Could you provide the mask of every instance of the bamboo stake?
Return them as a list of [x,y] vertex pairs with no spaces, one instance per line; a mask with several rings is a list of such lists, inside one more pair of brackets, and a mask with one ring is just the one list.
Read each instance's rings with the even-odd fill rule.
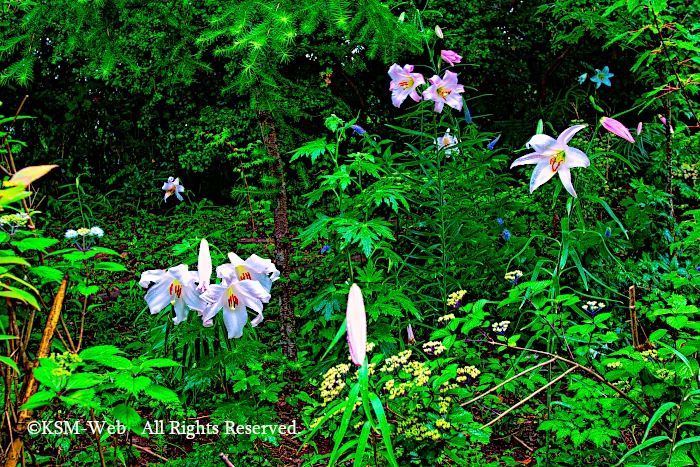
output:
[[547,388],[553,385],[563,378],[569,373],[579,368],[579,365],[575,365],[567,370],[559,376],[525,398],[502,413],[497,417],[485,425],[481,426],[480,431],[493,424],[507,414],[519,407],[532,398]]
[[513,380],[518,378],[523,375],[538,368],[548,364],[557,360],[556,358],[551,358],[551,359],[541,363],[522,372],[504,381],[491,389],[467,402],[461,404],[462,408],[463,407],[470,404],[478,400],[501,387]]
[[640,344],[639,342],[637,321],[636,308],[636,299],[635,286],[633,285],[629,287],[629,307],[631,327],[633,343],[633,347],[637,350]]
[[[48,357],[53,335],[57,325],[65,296],[68,283],[68,275],[65,275],[57,293],[50,311],[48,317],[45,329],[40,342],[36,361],[32,363],[32,368],[37,368],[39,364],[39,359]],[[16,436],[12,443],[5,463],[5,467],[16,467],[19,460],[23,447],[23,442],[22,435],[26,432],[28,424],[32,417],[32,410],[22,410],[19,415],[19,419],[15,428],[15,432]],[[37,387],[37,383],[32,370],[27,374],[27,379],[24,389],[24,394],[20,406],[26,403],[36,391]]]

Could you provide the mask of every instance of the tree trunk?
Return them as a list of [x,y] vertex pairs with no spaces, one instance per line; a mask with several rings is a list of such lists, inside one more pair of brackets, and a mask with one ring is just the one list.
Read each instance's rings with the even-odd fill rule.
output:
[[283,163],[277,144],[277,137],[273,117],[269,112],[258,111],[258,116],[261,126],[263,142],[269,155],[273,157],[275,162],[271,169],[271,175],[280,181],[277,206],[274,212],[274,227],[275,263],[280,272],[283,279],[279,296],[281,332],[281,342],[283,353],[286,357],[292,360],[297,360],[297,348],[295,338],[295,323],[294,310],[290,301],[291,293],[290,274],[291,240],[289,236],[289,217],[288,212],[286,186],[284,178]]

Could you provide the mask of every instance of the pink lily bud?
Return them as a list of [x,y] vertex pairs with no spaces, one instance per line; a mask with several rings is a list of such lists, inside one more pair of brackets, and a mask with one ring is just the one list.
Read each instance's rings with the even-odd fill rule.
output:
[[435,32],[437,36],[441,39],[444,37],[440,27],[437,24],[435,27]]
[[614,119],[606,117],[602,117],[600,122],[607,130],[620,137],[634,144],[634,139],[627,128],[620,122]]
[[346,318],[347,336],[351,358],[353,363],[358,366],[362,366],[365,359],[367,342],[367,327],[365,307],[361,291],[357,284],[352,284],[348,297],[348,302],[346,314]]
[[416,343],[411,324],[409,324],[407,328],[407,341],[409,345],[413,345]]
[[639,122],[638,126],[637,127],[637,135],[640,135],[642,131],[642,126],[643,126],[642,122]]
[[450,64],[450,66],[454,66],[455,63],[460,63],[462,58],[462,56],[458,55],[458,54],[451,50],[441,50],[441,56],[444,61]]
[[662,123],[662,124],[666,125],[667,123],[667,122],[666,118],[660,115],[658,115],[659,118]]

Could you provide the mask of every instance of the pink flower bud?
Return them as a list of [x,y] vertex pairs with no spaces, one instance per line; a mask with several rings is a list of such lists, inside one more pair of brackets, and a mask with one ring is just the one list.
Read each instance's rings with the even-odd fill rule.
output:
[[435,27],[435,32],[437,36],[441,39],[444,37],[440,27],[437,24]]
[[637,127],[637,135],[640,135],[642,131],[642,126],[643,126],[642,122],[639,122],[638,126]]
[[667,122],[666,118],[660,115],[658,116],[660,120],[662,123],[662,124],[666,125],[667,123]]
[[455,63],[460,63],[462,58],[462,56],[458,55],[458,54],[451,50],[441,50],[441,56],[444,61],[450,64],[450,66],[454,66]]
[[409,324],[407,328],[407,341],[409,345],[412,345],[416,343],[414,334],[413,333],[412,326]]
[[627,128],[620,122],[614,119],[606,117],[602,117],[600,122],[607,130],[620,137],[634,144],[634,139]]
[[367,340],[367,327],[365,307],[361,291],[357,284],[352,284],[348,297],[348,302],[346,314],[346,318],[347,336],[351,358],[353,363],[358,366],[362,366],[365,359]]

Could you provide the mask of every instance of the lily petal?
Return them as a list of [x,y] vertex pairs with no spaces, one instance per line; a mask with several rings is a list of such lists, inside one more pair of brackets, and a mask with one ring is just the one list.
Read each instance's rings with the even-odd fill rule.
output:
[[565,145],[573,138],[576,133],[586,127],[588,125],[576,125],[571,127],[570,127],[565,130],[561,133],[557,139],[557,142]]
[[561,167],[558,171],[561,181],[566,190],[574,197],[576,198],[577,196],[572,184],[571,177],[571,173],[568,167]]
[[232,311],[224,311],[223,316],[223,320],[228,332],[228,338],[240,338],[243,334],[243,329],[248,319],[248,316],[245,307],[240,307]]
[[538,163],[535,168],[531,177],[530,186],[530,191],[531,193],[539,187],[551,179],[556,173],[556,171],[553,171],[548,159],[546,161]]
[[526,148],[531,148],[537,153],[541,154],[545,152],[556,145],[557,141],[549,135],[543,134],[537,134],[532,137],[526,144]]
[[579,149],[567,146],[565,150],[566,162],[566,166],[570,168],[573,167],[581,167],[586,168],[590,166],[590,161],[583,151],[579,150]]
[[517,159],[511,164],[510,168],[523,165],[532,164],[538,164],[544,161],[548,163],[550,156],[536,153],[532,153],[522,156]]

